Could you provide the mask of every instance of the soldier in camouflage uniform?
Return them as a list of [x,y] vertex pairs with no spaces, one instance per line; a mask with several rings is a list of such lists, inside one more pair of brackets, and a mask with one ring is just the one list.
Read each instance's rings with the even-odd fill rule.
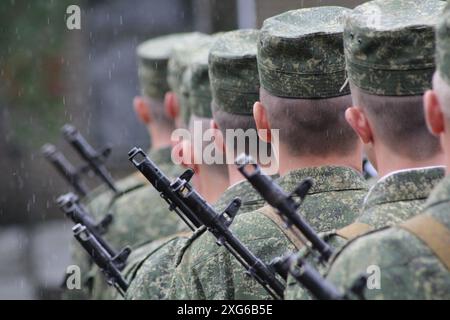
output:
[[[175,120],[167,116],[164,101],[164,96],[170,89],[168,83],[168,62],[176,46],[181,50],[181,45],[188,43],[194,50],[193,43],[199,45],[209,36],[196,33],[189,34],[178,34],[152,39],[140,45],[137,50],[139,61],[139,76],[144,96],[135,98],[134,106],[139,118],[146,124],[153,139],[153,146],[148,155],[162,171],[170,177],[174,177],[182,172],[180,167],[173,165],[171,158],[171,135],[175,127]],[[119,248],[129,244],[133,249],[143,245],[152,247],[151,241],[185,231],[187,227],[177,215],[170,211],[167,204],[149,183],[144,187],[116,198],[109,206],[108,210],[113,214],[114,220],[104,238],[114,247]],[[100,274],[94,280],[93,287],[97,286],[101,288],[94,288],[95,298],[102,298],[103,293],[109,298],[112,290],[103,290],[105,284]],[[144,257],[136,255],[135,261]],[[91,274],[99,274],[94,270]],[[142,247],[140,252],[146,252]],[[186,49],[186,55],[190,52]]]
[[[346,122],[344,116],[345,109],[350,103],[349,89],[342,89],[345,79],[345,67],[342,40],[342,16],[349,10],[338,7],[321,7],[309,9],[290,11],[266,20],[259,36],[257,59],[261,83],[260,96],[261,102],[254,103],[253,112],[258,129],[280,129],[280,142],[273,141],[273,147],[279,155],[279,166],[282,177],[277,181],[286,192],[291,192],[303,178],[312,177],[315,183],[302,205],[302,213],[318,232],[341,227],[353,221],[357,215],[368,187],[360,173],[362,148],[356,136]],[[244,275],[242,266],[223,248],[217,249],[212,237],[204,236],[186,251],[177,269],[172,294],[174,298],[215,299],[266,299],[271,298],[258,283]],[[299,240],[283,227],[281,221],[270,207],[239,215],[232,224],[232,230],[259,258],[268,263],[275,257],[297,249],[300,245]]]
[[[212,105],[213,119],[212,125],[215,131],[217,147],[229,154],[237,154],[243,151],[250,151],[247,145],[240,146],[246,150],[241,150],[224,139],[226,130],[235,130],[242,129],[242,132],[256,129],[252,114],[253,103],[258,99],[259,82],[256,58],[256,48],[258,36],[258,30],[239,30],[225,33],[219,37],[210,50],[209,63],[209,70],[213,99]],[[264,203],[263,199],[254,190],[248,182],[244,181],[233,165],[227,162],[227,166],[231,185],[223,194],[214,206],[217,212],[223,212],[229,203],[236,197],[241,197],[242,203],[238,215],[260,208]],[[211,235],[202,228],[189,239],[178,255],[177,268],[169,297],[175,299],[190,297],[185,295],[190,293],[178,290],[178,281],[183,281],[185,269],[190,269],[190,256],[195,257],[199,249],[204,248],[202,244],[205,240],[209,243],[213,243],[213,247],[208,252],[211,260],[224,249],[217,246]],[[192,298],[200,297],[195,292]],[[253,158],[258,159],[256,154],[252,154]],[[179,264],[181,256],[184,260]],[[224,144],[219,142],[224,140]]]
[[[450,194],[450,181],[448,175],[431,193],[425,204],[423,213],[395,226],[378,230],[350,241],[335,257],[327,277],[341,289],[347,289],[359,274],[370,273],[369,282],[373,285],[365,290],[365,298],[370,299],[450,299],[450,212],[449,208]],[[437,70],[435,74],[433,83],[434,91],[428,91],[425,95],[425,113],[428,126],[433,134],[440,137],[446,156],[447,169],[450,164],[448,160],[450,140],[449,130],[450,118],[450,10],[448,6],[437,27],[436,47],[437,51]],[[410,14],[411,24],[419,24],[424,22],[418,17]],[[427,16],[422,9],[420,16]],[[432,21],[436,21],[434,15]],[[423,3],[418,6],[422,7]]]
[[[185,101],[190,109],[191,116],[190,125],[192,134],[194,123],[202,128],[184,148],[183,155],[187,152],[186,148],[192,148],[190,158],[184,163],[189,163],[199,177],[197,182],[204,197],[209,203],[215,203],[217,199],[225,190],[228,185],[228,177],[226,167],[223,163],[209,164],[201,163],[206,159],[201,159],[206,144],[201,141],[204,131],[209,128],[212,116],[211,109],[211,98],[210,83],[208,73],[208,55],[212,42],[203,46],[191,54],[190,62],[183,76],[182,90],[185,94]],[[167,238],[162,244],[148,254],[135,273],[135,277],[127,291],[126,298],[134,300],[141,299],[166,299],[174,268],[177,253],[189,239],[190,233],[184,233]]]
[[[444,4],[437,0],[425,2],[412,0],[376,0],[357,7],[346,19],[344,34],[344,43],[347,66],[347,72],[351,86],[354,106],[347,110],[347,119],[367,147],[366,153],[372,155],[372,160],[383,177],[371,188],[365,199],[361,215],[354,223],[339,230],[329,232],[324,236],[328,243],[336,248],[344,245],[346,241],[371,229],[376,229],[404,221],[419,213],[430,192],[444,176],[444,168],[435,166],[443,164],[443,154],[439,144],[439,140],[428,132],[423,114],[422,94],[431,86],[431,78],[434,67],[433,55],[434,45],[434,26]],[[303,299],[308,295],[290,276],[285,296],[286,299]],[[396,51],[388,50],[396,43],[402,43],[402,50]],[[299,255],[306,259],[311,255],[304,250]],[[414,144],[408,141],[414,136]],[[313,263],[320,269],[320,265],[309,259]]]

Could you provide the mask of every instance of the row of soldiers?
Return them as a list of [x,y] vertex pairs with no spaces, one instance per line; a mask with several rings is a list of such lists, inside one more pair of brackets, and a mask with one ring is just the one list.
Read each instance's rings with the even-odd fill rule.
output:
[[[145,42],[137,48],[142,95],[133,101],[136,116],[146,125],[152,138],[152,147],[148,154],[134,150],[131,157],[138,153],[152,161],[132,162],[141,171],[116,182],[114,188],[100,187],[74,202],[96,221],[109,220],[101,237],[103,243],[113,248],[131,247],[133,251],[123,250],[120,271],[125,284],[120,291],[125,299],[296,299],[325,298],[404,299],[450,299],[450,179],[444,178],[446,165],[450,165],[450,8],[440,0],[372,0],[352,9],[328,6],[289,11],[267,19],[260,30],[239,30],[211,35],[188,33],[158,37]],[[195,172],[193,178],[188,169],[177,181],[190,184],[212,206],[199,205],[200,224],[194,218],[182,219],[172,211],[185,205],[172,200],[149,175],[149,169],[142,170],[142,162],[159,169],[155,172],[176,179],[184,170],[173,162],[174,155],[182,155],[183,164]],[[255,160],[256,174],[244,177],[247,158],[237,167],[231,162],[209,164],[201,160],[207,147],[202,141],[186,140],[173,147],[172,132],[178,128],[193,130],[199,123],[203,131],[213,128],[215,150],[223,155],[245,152]],[[121,297],[105,281],[100,269],[74,241],[73,262],[82,269],[82,290],[66,290],[67,297],[104,299]],[[259,153],[248,146],[239,146],[225,137],[228,130],[257,130],[260,147],[269,144],[278,167],[277,173],[267,171]],[[203,212],[226,213],[231,223],[221,223],[233,231],[222,238],[212,221],[201,220]],[[236,239],[257,260],[253,266],[247,262],[247,274],[228,239]],[[370,183],[361,175],[364,153],[382,178]],[[107,282],[118,285],[110,273]],[[273,271],[267,280],[260,276]],[[272,129],[279,129],[276,139]],[[239,202],[239,211],[232,207]]]

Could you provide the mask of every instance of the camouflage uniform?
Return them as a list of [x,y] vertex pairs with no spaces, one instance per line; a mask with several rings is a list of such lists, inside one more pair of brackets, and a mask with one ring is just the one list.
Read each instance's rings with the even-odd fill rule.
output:
[[[361,215],[351,225],[339,230],[332,231],[322,234],[327,243],[334,248],[339,248],[343,246],[350,237],[355,236],[360,232],[364,233],[371,229],[376,229],[397,224],[412,217],[422,210],[423,205],[432,190],[444,176],[445,172],[443,167],[434,167],[430,168],[426,168],[407,170],[392,173],[380,179],[369,191],[364,201]],[[305,299],[309,298],[309,294],[289,274],[285,294],[285,299]],[[317,260],[312,258],[309,251],[302,249],[299,253],[300,256],[306,259],[317,268],[323,272],[325,271],[325,266],[317,263]],[[356,226],[358,228],[359,223],[364,224],[362,230],[353,229],[349,226]]]
[[[438,1],[378,0],[366,3],[356,8],[347,19],[344,34],[344,42],[349,78],[357,86],[375,95],[386,96],[421,95],[431,84],[431,78],[434,67],[433,55],[434,41],[433,28],[438,15],[444,4]],[[436,167],[399,171],[382,178],[370,191],[365,202],[362,215],[356,222],[367,224],[376,229],[385,226],[391,226],[406,220],[421,212],[422,206],[431,190],[444,175],[444,169]],[[368,261],[366,257],[390,247],[391,238],[385,243],[386,247],[372,244],[375,250],[368,250],[365,257],[356,250],[350,250],[345,256],[355,253],[354,262],[361,266]],[[286,294],[287,298],[307,299],[309,294],[296,285],[293,289],[288,289]],[[327,235],[330,243],[337,247],[345,244],[345,239],[338,236],[343,234],[341,229],[335,233]],[[385,231],[375,233],[354,242],[359,243],[376,238]],[[377,295],[377,290],[370,290],[370,297],[381,298],[384,295]],[[393,45],[401,45],[401,50],[390,51]],[[350,249],[358,245],[349,244]],[[395,299],[397,292],[390,296]],[[349,234],[350,225],[345,233]],[[344,272],[356,271],[356,268]],[[358,236],[358,231],[351,236]],[[403,264],[406,260],[399,259]],[[340,272],[336,277],[341,278]]]
[[[180,299],[266,299],[271,298],[258,283],[244,275],[243,267],[222,247],[218,248],[213,237],[206,233],[196,241],[183,255],[183,259],[177,268],[174,286],[172,290],[172,297]],[[316,230],[322,231],[343,226],[354,220],[367,190],[364,180],[358,173],[351,169],[342,167],[321,167],[295,170],[277,180],[281,187],[288,192],[292,191],[303,178],[312,177],[317,182],[303,202],[301,212]],[[250,250],[264,262],[269,263],[273,258],[284,254],[288,251],[295,251],[298,245],[298,241],[290,236],[280,223],[267,216],[259,210],[237,216],[232,226],[233,232]]]
[[[351,283],[355,274],[365,272],[368,265],[376,265],[380,268],[381,276],[381,289],[366,290],[366,297],[370,299],[450,299],[450,260],[449,256],[450,234],[450,216],[449,212],[450,190],[450,180],[447,176],[432,192],[425,206],[425,210],[423,214],[412,219],[405,224],[378,231],[356,239],[349,243],[336,257],[328,275],[329,279],[342,288],[347,288]],[[436,35],[437,71],[443,80],[450,86],[450,39],[449,35],[450,21],[450,8],[447,7],[437,29]]]
[[[450,241],[450,215],[449,211],[450,197],[450,179],[446,178],[433,191],[425,206],[425,212],[401,225],[376,231],[350,241],[336,256],[326,278],[343,290],[348,289],[359,275],[368,272],[368,266],[378,266],[380,271],[380,289],[365,289],[365,298],[370,299],[450,299],[450,275],[449,271],[450,265],[449,255]],[[420,224],[419,230],[427,228],[433,235],[434,241],[441,246],[443,256],[448,256],[446,261],[439,255],[415,233],[410,231],[411,223],[415,221],[415,225]],[[436,230],[443,228],[448,233],[443,238]],[[431,219],[432,223],[426,226],[424,219]]]

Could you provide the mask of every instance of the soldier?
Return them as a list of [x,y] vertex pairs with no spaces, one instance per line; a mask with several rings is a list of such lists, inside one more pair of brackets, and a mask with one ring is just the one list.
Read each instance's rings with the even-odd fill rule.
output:
[[[258,35],[258,30],[238,30],[225,33],[219,37],[210,50],[209,65],[209,73],[211,84],[213,100],[212,104],[213,118],[212,126],[215,130],[215,140],[218,148],[232,154],[239,152],[237,144],[233,144],[224,138],[228,129],[234,131],[238,137],[243,137],[247,131],[255,131],[256,127],[252,115],[252,105],[258,98],[259,81],[256,58],[256,50]],[[183,256],[183,260],[176,270],[176,276],[170,290],[170,299],[191,298],[201,297],[195,293],[191,297],[189,292],[180,289],[180,281],[183,281],[185,270],[191,268],[189,256],[194,258],[204,249],[203,242],[212,243],[212,247],[208,248],[209,258],[214,259],[215,254],[221,252],[224,248],[218,248],[209,233],[199,229],[189,240],[185,246],[180,252]],[[215,208],[218,212],[222,212],[235,197],[240,197],[243,203],[237,215],[260,208],[264,202],[260,196],[255,192],[249,183],[242,178],[236,171],[233,164],[227,162],[230,186],[216,203]],[[248,142],[241,147],[251,153]],[[257,160],[258,154],[252,153]]]
[[[375,0],[356,7],[346,19],[344,34],[344,44],[348,76],[354,105],[346,110],[346,118],[365,145],[366,151],[382,178],[377,181],[365,198],[361,214],[354,223],[339,230],[326,234],[326,240],[334,247],[339,247],[351,238],[370,230],[396,224],[412,217],[422,210],[422,206],[430,192],[444,176],[443,155],[438,139],[428,132],[423,113],[422,95],[431,85],[431,79],[434,68],[433,52],[434,48],[434,28],[437,19],[444,6],[443,2],[435,0],[425,2],[413,0]],[[303,298],[305,293],[295,280],[289,280],[285,298]],[[401,43],[401,50],[390,50]]]
[[[302,205],[302,213],[319,232],[341,227],[353,221],[356,217],[367,189],[364,179],[360,174],[362,147],[353,131],[345,121],[344,112],[350,104],[349,90],[343,87],[345,80],[345,65],[342,40],[342,16],[350,10],[339,7],[320,7],[316,8],[290,11],[266,20],[260,33],[257,59],[261,83],[260,102],[256,102],[252,109],[258,130],[279,129],[279,142],[271,140],[271,135],[260,137],[272,143],[273,148],[278,156],[280,176],[278,184],[290,193],[303,178],[311,177],[316,181]],[[185,252],[177,269],[172,293],[175,298],[214,299],[266,299],[271,298],[256,281],[245,277],[242,266],[226,251],[217,247],[212,237],[203,236]],[[232,228],[237,237],[246,244],[252,252],[267,264],[275,257],[300,247],[299,240],[284,228],[278,216],[268,207],[259,210],[239,215],[233,223]]]
[[[196,42],[199,46],[205,38],[209,38],[209,36],[196,33],[178,34],[160,37],[146,41],[138,47],[137,52],[139,59],[139,76],[142,88],[143,96],[135,98],[134,106],[138,116],[147,126],[150,134],[155,135],[152,149],[149,153],[149,157],[170,177],[174,177],[182,172],[180,167],[173,164],[171,157],[171,134],[176,125],[176,119],[172,119],[164,103],[165,94],[169,91],[167,65],[175,46],[181,47],[183,43],[192,47]],[[170,211],[166,203],[152,185],[148,184],[144,187],[116,198],[109,208],[114,218],[105,238],[113,247],[118,248],[128,245],[135,249],[144,244],[152,247],[151,241],[187,230],[187,226],[176,214]],[[94,279],[93,297],[98,298],[108,297],[114,290],[105,290],[105,284],[100,275]],[[135,260],[143,259],[138,255],[133,255]],[[148,253],[141,248],[140,252]],[[186,50],[186,54],[190,51]]]
[[[210,83],[208,73],[208,54],[212,43],[208,43],[192,53],[189,64],[183,76],[182,91],[191,114],[190,127],[191,134],[195,132],[192,142],[192,147],[190,142],[184,145],[183,155],[192,154],[187,161],[199,177],[198,184],[205,199],[211,203],[215,203],[217,199],[225,190],[228,186],[228,180],[227,169],[223,162],[208,164],[204,163],[204,151],[208,144],[202,140],[204,133],[209,127],[212,116],[211,111],[211,98]],[[162,244],[148,254],[137,271],[126,294],[126,299],[166,299],[175,262],[177,252],[182,248],[189,238],[189,233],[183,233],[165,239]],[[199,127],[194,130],[195,126]]]
[[[344,248],[336,257],[329,271],[327,278],[343,289],[348,288],[360,273],[371,272],[365,294],[366,299],[450,299],[450,212],[449,208],[450,200],[450,180],[448,175],[431,193],[425,205],[424,213],[396,226],[379,230],[355,239],[347,244]],[[436,49],[437,53],[437,69],[433,81],[433,91],[428,91],[424,98],[426,119],[431,132],[440,138],[446,157],[446,164],[449,169],[450,120],[450,7],[447,7],[437,27]],[[422,18],[415,16],[411,23],[419,23]]]

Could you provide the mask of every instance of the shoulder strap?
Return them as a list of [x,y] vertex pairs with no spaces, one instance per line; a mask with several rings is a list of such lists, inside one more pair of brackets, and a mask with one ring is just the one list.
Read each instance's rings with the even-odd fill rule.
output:
[[292,228],[286,228],[285,223],[281,217],[275,211],[271,206],[267,205],[257,210],[261,213],[268,218],[277,225],[281,229],[284,234],[293,244],[299,251],[303,246],[304,248],[304,243],[300,239],[304,238],[296,229]]
[[341,237],[347,240],[350,240],[359,236],[371,230],[373,228],[369,224],[357,222],[355,222],[342,228],[336,231],[336,234]]
[[422,214],[410,219],[399,225],[399,227],[406,230],[416,236],[428,246],[442,263],[450,270],[450,230],[443,224],[431,216]]

